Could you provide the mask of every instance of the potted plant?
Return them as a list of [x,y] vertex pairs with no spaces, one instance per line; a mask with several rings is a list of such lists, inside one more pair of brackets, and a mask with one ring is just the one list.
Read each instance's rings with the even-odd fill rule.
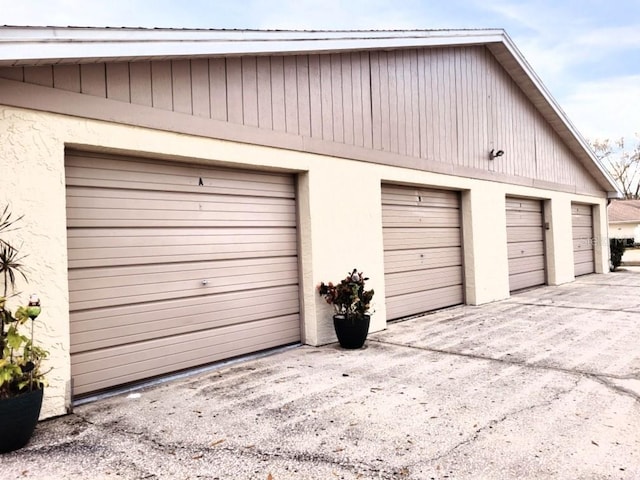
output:
[[[8,295],[15,296],[15,285],[17,274],[26,280],[21,257],[17,248],[0,237],[0,276],[3,282],[3,294],[0,299],[0,453],[12,451],[22,447],[27,444],[36,426],[41,409],[45,379],[40,365],[47,356],[47,352],[34,343],[34,323],[41,310],[38,295],[31,295],[28,306],[18,307],[13,314],[7,306]],[[0,216],[0,233],[7,232],[21,217],[13,221],[7,206]]]
[[360,348],[364,345],[370,324],[370,304],[374,294],[374,290],[365,290],[365,282],[370,278],[364,277],[363,273],[354,268],[345,278],[335,285],[331,282],[326,284],[322,282],[318,288],[319,294],[324,297],[326,301],[334,307],[336,313],[333,317],[334,326],[339,343],[343,348],[354,349]]

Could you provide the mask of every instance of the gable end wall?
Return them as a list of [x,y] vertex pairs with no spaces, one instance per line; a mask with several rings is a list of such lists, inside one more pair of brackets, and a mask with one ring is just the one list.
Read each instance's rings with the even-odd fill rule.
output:
[[[543,182],[567,186],[567,190],[603,194],[602,188],[580,163],[486,47],[454,47],[309,55],[273,56],[109,63],[0,68],[1,78],[183,114],[328,142],[333,145],[328,153],[351,158],[349,146],[395,155],[394,165],[429,171],[453,166],[466,176],[484,178],[493,175],[503,181],[518,183]],[[504,156],[491,161],[487,153],[492,149],[505,150]]]

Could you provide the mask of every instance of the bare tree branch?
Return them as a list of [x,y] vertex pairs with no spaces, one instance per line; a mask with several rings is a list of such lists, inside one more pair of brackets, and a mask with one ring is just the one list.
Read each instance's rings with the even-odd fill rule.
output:
[[591,140],[590,143],[596,155],[602,162],[609,171],[621,189],[626,199],[640,199],[640,137],[637,133],[633,147],[629,149],[629,146],[623,137],[613,141],[609,139],[599,140]]

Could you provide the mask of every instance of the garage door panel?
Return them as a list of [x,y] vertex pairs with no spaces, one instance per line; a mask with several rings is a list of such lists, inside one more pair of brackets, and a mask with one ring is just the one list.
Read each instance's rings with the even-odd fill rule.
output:
[[543,242],[539,241],[533,242],[520,242],[516,243],[508,244],[508,259],[515,259],[525,257],[540,256],[544,256],[544,246]]
[[541,204],[540,200],[536,199],[531,199],[511,197],[507,197],[505,201],[507,211],[532,212],[541,212]]
[[206,279],[213,283],[220,283],[231,280],[235,277],[247,277],[258,274],[281,271],[290,271],[297,268],[295,260],[289,257],[277,257],[273,258],[239,259],[223,261],[214,261],[179,264],[181,263],[158,265],[142,265],[108,268],[89,268],[73,271],[69,273],[70,286],[75,290],[109,288],[113,286],[128,286],[159,283],[163,283],[170,280]]
[[574,275],[578,276],[595,272],[595,251],[594,253],[595,243],[593,237],[593,215],[591,205],[580,204],[572,203],[572,230],[574,258]]
[[295,198],[295,186],[292,176],[260,172],[253,172],[245,170],[217,169],[192,165],[171,164],[163,162],[134,160],[129,159],[123,160],[101,155],[93,156],[89,154],[76,155],[68,154],[65,161],[66,167],[67,185],[73,186],[123,189],[171,192],[195,192],[203,194],[222,194]]
[[453,267],[433,268],[426,270],[413,271],[390,274],[385,277],[386,294],[392,296],[407,293],[414,293],[418,291],[422,291],[435,289],[446,286],[458,284],[462,277],[462,270],[460,266]]
[[420,313],[438,309],[462,303],[464,294],[462,285],[455,285],[438,289],[397,296],[387,300],[387,314],[389,318],[400,318]]
[[[118,277],[109,280],[109,286],[95,287],[85,280],[69,283],[76,288],[70,294],[70,309],[77,310],[106,307],[104,306],[157,301],[169,298],[178,298],[245,290],[268,288],[294,281],[297,265],[277,269],[275,264],[273,270],[266,272],[240,272],[230,277],[212,278],[210,273],[204,271],[200,276],[196,270],[191,275],[162,272],[140,278],[140,283],[135,282],[136,278]],[[202,285],[202,279],[209,279],[208,285]],[[176,278],[188,276],[187,279]],[[120,284],[119,280],[127,284]]]
[[459,228],[460,215],[459,211],[455,209],[447,209],[432,207],[421,209],[404,206],[388,206],[383,213],[383,223],[391,227],[395,225],[406,227],[423,227],[428,218],[430,227],[452,227]]
[[592,229],[592,219],[590,216],[574,215],[572,217],[573,228],[574,230],[579,227],[586,228],[590,230]]
[[574,264],[593,263],[593,255],[592,248],[586,248],[581,251],[574,251]]
[[439,207],[459,209],[459,193],[445,190],[416,188],[399,186],[397,187],[392,187],[385,185],[382,194],[382,202],[385,206],[396,205],[402,205],[420,207]]
[[512,291],[544,284],[546,280],[545,264],[546,265],[544,242],[544,223],[543,208],[541,200],[510,197],[506,197],[505,201],[506,205],[507,245],[509,272],[509,286]]
[[439,248],[445,246],[461,246],[460,229],[456,228],[386,228],[383,233],[385,249],[390,251],[399,250],[434,247]]
[[187,193],[125,191],[121,193],[110,190],[100,191],[101,195],[90,196],[91,189],[72,189],[73,194],[68,197],[67,206],[73,208],[70,212],[75,217],[83,217],[82,213],[93,213],[92,209],[102,210],[106,213],[123,210],[135,210],[172,212],[176,211],[186,215],[194,213],[217,212],[251,212],[272,213],[276,212],[287,213],[295,210],[295,199],[282,198],[217,195],[207,195]]
[[543,285],[545,282],[545,270],[539,270],[520,274],[509,275],[510,290],[514,291],[534,286]]
[[[75,356],[77,367],[76,371],[80,373],[91,369],[106,370],[112,367],[120,367],[132,364],[139,360],[167,359],[170,354],[193,349],[211,347],[210,339],[218,336],[222,345],[231,339],[242,341],[242,336],[246,336],[252,342],[262,334],[266,333],[265,329],[275,325],[279,329],[288,330],[297,326],[295,315],[288,315],[283,322],[281,317],[266,318],[255,322],[246,322],[228,326],[220,329],[204,329],[173,337],[146,340],[141,342],[131,342],[113,346],[101,352],[94,350],[80,353]],[[105,365],[106,360],[109,364]]]
[[[102,259],[97,258],[75,259],[69,262],[70,268],[84,268],[100,266],[111,266],[134,265],[144,262],[151,263],[190,262],[212,260],[224,260],[232,258],[254,258],[258,256],[272,256],[276,257],[296,254],[296,250],[288,242],[259,245],[236,245],[230,244],[217,246],[215,253],[211,253],[211,246],[203,246],[173,250],[169,247],[163,248],[149,248],[143,253],[147,254],[140,257],[140,247],[115,251],[96,251],[95,255],[105,255]],[[85,251],[80,251],[79,256],[92,253]]]
[[571,207],[572,211],[572,215],[575,215],[585,217],[589,219],[593,218],[592,217],[592,207],[591,205],[581,204],[572,203]]
[[74,396],[233,356],[300,340],[295,185],[291,175],[232,170],[127,159],[76,154],[67,157],[67,188],[71,355]]
[[575,226],[575,223],[572,230],[573,236],[574,241],[587,241],[591,240],[592,236],[592,225],[582,226]]
[[297,255],[297,235],[295,229],[219,229],[214,232],[196,229],[171,228],[164,237],[161,230],[97,229],[86,229],[71,231],[68,237],[69,263],[70,268],[84,268],[98,266],[109,266],[198,261]]
[[577,276],[589,274],[594,272],[594,266],[593,259],[585,262],[574,262],[574,275]]
[[[163,302],[167,310],[137,313],[136,322],[132,324],[129,317],[132,313],[108,316],[106,321],[99,319],[78,320],[76,314],[72,320],[74,324],[71,334],[74,339],[72,353],[76,353],[110,347],[121,337],[125,337],[128,343],[164,337],[249,322],[266,318],[297,314],[299,307],[295,292],[288,292],[276,299],[262,293],[258,296],[253,292],[240,292],[244,296],[232,302],[220,299],[225,295],[199,297],[193,300],[192,304],[176,307],[171,305],[177,301]],[[127,306],[115,308],[127,311]],[[106,308],[105,313],[110,311]]]
[[256,217],[256,212],[183,212],[166,211],[136,210],[104,211],[92,209],[77,209],[76,213],[80,217],[71,219],[69,225],[73,227],[110,227],[119,228],[125,226],[140,227],[205,225],[211,226],[230,227],[238,226],[273,227],[283,226],[294,227],[296,222],[295,211],[283,213],[273,212]]
[[[79,395],[111,387],[114,383],[123,384],[198,366],[203,364],[273,347],[287,343],[299,341],[299,322],[298,315],[292,315],[287,318],[278,318],[227,327],[216,332],[212,340],[212,331],[204,331],[178,337],[120,346],[112,349],[99,357],[92,356],[92,352],[77,354],[72,367],[75,394]],[[214,341],[217,349],[212,350],[211,345]],[[167,362],[167,358],[171,358],[171,362]]]
[[544,234],[541,226],[508,226],[507,235],[507,239],[508,243],[523,242],[539,241],[543,241],[544,237]]
[[463,280],[459,192],[422,188],[384,185],[382,189],[382,209],[385,273],[385,296],[388,319],[394,319],[456,304],[463,303]]
[[447,247],[443,248],[421,249],[386,251],[384,255],[385,268],[385,272],[391,274],[391,273],[404,272],[429,268],[434,268],[445,267],[455,265],[462,265],[462,253],[460,248],[456,247]]
[[506,216],[507,225],[512,226],[530,226],[537,227],[542,224],[542,214],[540,211],[534,212],[527,211],[519,212],[511,211],[507,211]]
[[588,254],[588,256],[593,257],[593,243],[592,239],[588,238],[573,239],[573,245],[574,253],[581,252]]
[[232,312],[247,309],[271,311],[275,305],[283,304],[292,299],[296,301],[297,285],[286,285],[263,290],[259,292],[249,290],[202,296],[195,298],[169,299],[149,304],[145,303],[116,306],[110,306],[96,309],[72,312],[73,319],[70,330],[71,334],[84,333],[101,328],[114,328],[123,327],[131,322],[130,316],[135,316],[136,322],[143,324],[147,322],[161,321],[187,315],[197,316],[215,311],[218,315],[228,311]]
[[508,263],[509,269],[510,274],[518,274],[525,273],[529,271],[538,270],[544,271],[545,265],[543,256],[535,256],[531,257],[525,257],[513,259],[509,259]]

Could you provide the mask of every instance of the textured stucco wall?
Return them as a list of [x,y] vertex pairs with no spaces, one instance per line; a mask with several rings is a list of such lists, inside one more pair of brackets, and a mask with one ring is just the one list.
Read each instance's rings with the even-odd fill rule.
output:
[[[9,202],[16,214],[25,214],[23,228],[14,234],[22,243],[29,267],[29,285],[20,284],[22,302],[31,291],[40,293],[44,308],[38,327],[38,337],[51,351],[49,382],[42,417],[63,414],[70,399],[69,334],[64,171],[64,147],[71,147],[218,165],[284,169],[298,173],[298,203],[300,223],[300,252],[303,329],[304,341],[312,345],[335,341],[329,308],[317,294],[315,288],[320,281],[339,280],[353,267],[361,269],[371,278],[369,285],[376,290],[372,330],[385,328],[383,243],[381,209],[381,184],[385,182],[450,188],[462,191],[464,252],[467,303],[478,304],[505,298],[509,296],[506,234],[505,195],[544,198],[551,224],[547,236],[550,283],[557,284],[573,280],[570,202],[592,203],[601,212],[605,207],[606,199],[385,166],[316,155],[209,139],[0,106],[0,163],[3,179],[0,202]],[[608,251],[602,247],[597,263],[602,272],[608,264]],[[598,216],[596,231],[606,236],[606,221]]]
[[610,238],[635,238],[636,229],[639,225],[636,223],[630,223],[626,224],[618,223],[610,223],[608,229]]

